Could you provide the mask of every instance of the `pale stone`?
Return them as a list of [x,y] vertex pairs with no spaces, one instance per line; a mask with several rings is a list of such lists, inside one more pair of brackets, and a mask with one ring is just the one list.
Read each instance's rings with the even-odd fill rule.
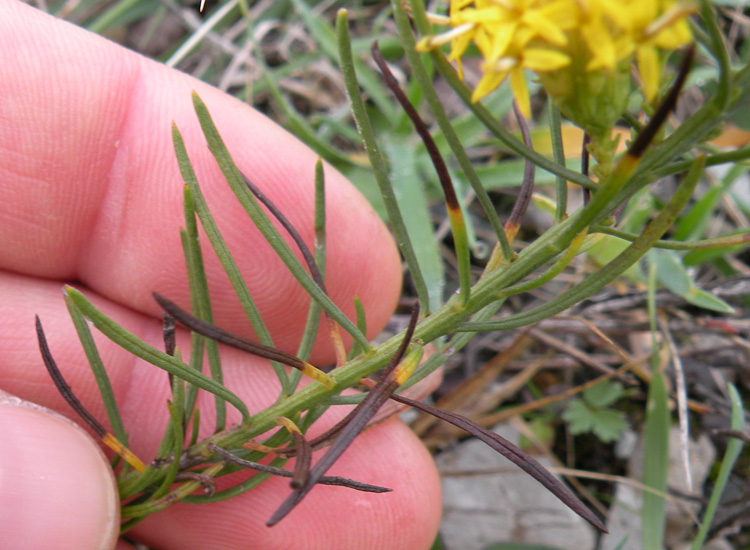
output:
[[[470,440],[437,457],[438,468],[449,475],[442,475],[444,515],[441,527],[441,535],[447,548],[453,550],[480,550],[490,544],[500,542],[517,542],[552,546],[561,550],[594,550],[596,543],[595,529],[563,504],[539,483],[503,457],[478,440]],[[502,425],[495,428],[496,432],[517,445],[519,438],[518,432],[510,426]],[[545,458],[536,457],[544,467],[552,465]],[[454,475],[462,471],[471,475]]]

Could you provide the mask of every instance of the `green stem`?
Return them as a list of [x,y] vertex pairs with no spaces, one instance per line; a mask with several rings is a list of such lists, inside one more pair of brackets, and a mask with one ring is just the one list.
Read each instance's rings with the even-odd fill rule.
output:
[[[707,157],[706,164],[707,167],[728,163],[740,162],[747,161],[750,157],[750,146],[746,146],[734,150],[712,154],[711,156]],[[676,161],[653,171],[654,176],[658,179],[677,173],[683,172],[689,168],[693,160],[689,159],[690,160]]]
[[[481,323],[468,323],[457,329],[478,331],[503,330],[528,325],[534,323],[558,313],[594,294],[615,278],[624,272],[647,252],[667,230],[689,199],[703,172],[705,157],[699,157],[694,163],[690,171],[669,202],[647,227],[641,235],[624,251],[604,267],[581,283],[555,298],[534,309],[496,321]],[[600,197],[598,192],[592,199],[590,206]]]
[[[732,235],[727,235],[710,239],[686,241],[666,241],[660,240],[653,244],[654,248],[693,251],[691,250],[722,248],[744,244],[750,242],[750,230],[743,230],[743,232]],[[592,227],[592,232],[602,233],[632,242],[636,240],[640,235],[604,226],[596,225]]]

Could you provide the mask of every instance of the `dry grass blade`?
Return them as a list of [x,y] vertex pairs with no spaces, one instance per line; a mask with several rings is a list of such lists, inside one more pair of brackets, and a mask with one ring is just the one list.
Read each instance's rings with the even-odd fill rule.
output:
[[136,456],[121,442],[104,428],[102,424],[89,412],[75,395],[63,376],[51,354],[39,316],[35,316],[35,320],[38,342],[43,361],[56,387],[65,400],[106,445],[139,472],[144,472],[146,468],[142,461]]
[[292,436],[297,450],[294,470],[292,480],[289,484],[294,490],[304,485],[309,475],[312,456],[312,450],[310,445],[297,425],[291,420],[285,417],[279,417],[276,422],[285,427]]
[[392,394],[389,398],[415,408],[452,424],[460,428],[483,442],[512,462],[539,482],[562,502],[572,510],[599,530],[606,533],[606,529],[602,522],[563,484],[532,457],[501,436],[477,424],[462,416],[441,410],[429,405],[403,397],[397,394]]
[[400,346],[389,363],[385,368],[380,380],[359,405],[347,416],[348,422],[342,429],[329,449],[310,472],[305,484],[295,490],[280,506],[267,522],[269,527],[274,525],[286,516],[306,495],[324,474],[335,462],[367,425],[370,420],[393,393],[398,388],[399,384],[394,375],[401,359],[404,355],[413,336],[419,314],[419,302],[417,302],[412,311],[410,322]]
[[[516,201],[509,217],[505,224],[505,229],[510,242],[512,242],[520,227],[521,219],[527,210],[532,198],[534,188],[535,172],[535,164],[526,158],[524,165],[524,178]],[[519,125],[524,143],[527,147],[532,148],[532,143],[530,133],[526,122],[518,107],[517,103],[514,99],[513,104],[514,113]]]
[[[244,174],[240,174],[245,184],[251,192],[269,211],[278,220],[294,241],[302,255],[314,281],[325,294],[328,294],[322,274],[318,268],[313,255],[298,232],[291,223],[266,195],[261,192]],[[346,362],[346,354],[345,350],[338,327],[328,313],[324,311],[331,339],[334,346],[337,359],[337,365],[340,366]]]
[[183,310],[166,298],[154,292],[153,297],[165,311],[186,327],[195,332],[219,342],[258,356],[287,365],[320,382],[329,387],[335,387],[336,383],[332,378],[312,365],[292,355],[275,348],[252,342],[222,329],[198,318]]
[[639,158],[645,151],[665,121],[670,112],[676,107],[680,92],[687,78],[695,53],[695,46],[690,46],[687,50],[685,55],[681,63],[678,74],[673,85],[645,128],[641,131],[628,150],[627,155],[634,158]]
[[[208,445],[208,450],[216,453],[228,462],[248,469],[281,477],[292,478],[295,474],[291,471],[242,459],[232,454],[228,451],[212,443]],[[318,484],[344,487],[364,492],[380,493],[391,492],[392,489],[360,482],[351,479],[338,476],[322,476],[317,481]]]

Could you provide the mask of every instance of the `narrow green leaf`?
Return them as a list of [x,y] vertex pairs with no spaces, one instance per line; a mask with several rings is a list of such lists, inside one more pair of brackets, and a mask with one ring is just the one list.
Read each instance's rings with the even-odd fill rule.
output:
[[212,379],[195,371],[183,363],[141,340],[108,317],[99,310],[77,290],[69,286],[65,286],[65,292],[80,311],[86,317],[108,338],[134,355],[211,393],[219,396],[239,410],[242,415],[243,422],[247,422],[250,416],[248,409],[240,399],[225,387]]
[[[191,331],[190,352],[189,366],[198,372],[202,372],[205,344],[205,337],[197,333]],[[186,412],[194,410],[199,388],[189,383],[186,392],[184,409]],[[181,229],[180,234],[183,252],[188,268],[192,265],[191,254],[191,248],[188,244],[187,230]],[[190,287],[190,291],[191,311],[199,311],[199,306],[197,296],[197,291],[193,287],[195,283],[193,278],[188,275],[188,280]]]
[[[347,11],[342,9],[338,13],[336,22],[337,38],[339,50],[339,60],[354,119],[361,136],[375,176],[396,240],[407,264],[425,315],[429,314],[429,295],[419,263],[416,256],[401,212],[396,201],[386,165],[377,143],[371,122],[360,94],[359,86],[350,44],[351,42],[348,30]],[[366,340],[359,342],[367,349]]]
[[287,267],[289,271],[311,297],[319,303],[324,310],[328,312],[341,327],[348,332],[365,347],[369,346],[366,339],[346,316],[318,286],[299,261],[245,184],[224,143],[217,130],[205,105],[198,96],[193,94],[194,107],[210,149],[232,190],[240,203],[269,244]]
[[[366,334],[367,327],[365,311],[361,301],[358,296],[354,296],[354,303],[356,314],[356,320],[357,326],[363,334]],[[347,357],[347,361],[350,361],[357,357],[363,351],[359,343],[354,341]]]
[[730,314],[735,313],[735,309],[724,300],[711,294],[704,290],[693,287],[684,298],[690,303],[699,307],[721,313]]
[[127,446],[128,437],[123,424],[107,372],[103,364],[87,322],[82,313],[68,295],[64,294],[66,305],[95,378],[114,435],[123,445]]
[[678,296],[685,297],[694,286],[691,278],[681,261],[679,256],[675,252],[667,250],[655,250],[651,253],[656,267],[656,276],[660,283]]
[[[260,342],[265,346],[273,347],[272,339],[236,263],[217,226],[198,184],[196,176],[191,164],[181,135],[177,127],[173,126],[172,132],[175,151],[182,176],[189,192],[185,194],[185,201],[190,200],[193,204],[194,209],[219,260],[232,285],[240,303]],[[292,390],[285,370],[278,362],[272,361],[271,364],[282,387],[282,393],[287,394]],[[200,294],[200,289],[194,289]]]
[[[325,280],[326,268],[326,224],[325,201],[325,181],[322,163],[320,159],[316,164],[315,181],[315,245],[314,260],[323,280]],[[309,357],[319,328],[321,309],[317,302],[311,299],[304,331],[296,355],[305,362]],[[293,392],[301,377],[301,371],[294,370],[290,375],[291,388]]]
[[[561,115],[559,109],[550,101],[549,108],[549,121],[551,141],[553,152],[553,156],[556,163],[565,168],[565,158],[561,126]],[[568,200],[567,189],[567,180],[558,175],[555,177],[556,187],[556,204],[555,221],[560,223],[567,215],[567,204]]]
[[[184,215],[186,226],[186,237],[185,242],[188,252],[185,256],[191,293],[194,292],[195,302],[198,307],[194,312],[195,316],[209,323],[213,323],[213,315],[197,227],[194,204],[191,189],[187,185],[183,192]],[[205,347],[207,352],[211,377],[223,386],[223,376],[220,357],[217,342],[210,339],[205,339]],[[224,430],[226,423],[226,403],[216,395],[215,401],[216,411],[216,432]]]

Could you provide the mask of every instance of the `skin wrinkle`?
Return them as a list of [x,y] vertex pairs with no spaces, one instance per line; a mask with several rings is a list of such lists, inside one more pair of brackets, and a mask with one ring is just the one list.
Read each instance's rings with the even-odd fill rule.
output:
[[[92,117],[101,118],[102,110],[97,108],[102,102],[96,100],[94,92],[75,83],[75,76],[71,77],[71,69],[65,61],[72,47],[81,42],[82,34],[76,34],[75,39],[57,48],[58,44],[48,44],[54,41],[54,33],[42,33],[41,39],[14,46],[20,41],[9,39],[3,41],[4,59],[19,57],[24,63],[24,68],[15,73],[7,67],[2,71],[9,77],[3,77],[6,82],[13,82],[14,93],[3,93],[3,114],[7,117],[3,139],[14,146],[27,161],[19,167],[34,181],[46,183],[46,188],[25,187],[26,197],[16,197],[24,206],[14,205],[17,210],[26,210],[46,219],[48,225],[55,217],[50,208],[67,212],[77,209],[95,210],[98,206],[90,187],[98,181],[94,170],[102,158],[83,155],[77,158],[77,166],[71,163],[72,151],[80,148],[80,131],[90,127]],[[54,264],[55,271],[41,274],[65,277],[73,276],[73,258],[80,230],[88,230],[85,218],[80,216],[78,223],[71,223],[76,217],[67,217],[64,224],[60,223],[46,232],[45,237],[59,243],[54,253],[59,261],[42,263],[32,261],[36,269],[48,269]],[[81,180],[81,190],[68,189],[64,194],[60,192],[72,173],[76,180],[88,170],[92,177],[91,181]],[[21,255],[29,259],[28,234],[12,230],[12,234],[21,236],[18,247]],[[80,63],[90,60],[89,52],[97,50],[84,43],[75,62]],[[55,82],[54,94],[37,84],[41,73]],[[112,116],[97,121],[97,134],[105,133]],[[59,108],[63,105],[74,104],[81,98],[80,105],[88,107],[73,111]],[[28,97],[38,98],[33,109],[28,109]],[[84,151],[98,150],[99,143],[95,140]],[[46,159],[39,159],[39,149],[47,151]],[[20,159],[5,157],[3,163],[14,162]],[[48,60],[50,55],[59,57],[53,61]],[[13,102],[14,95],[24,99]],[[13,54],[14,50],[22,50],[23,54]],[[48,111],[54,111],[54,117],[48,117]],[[7,222],[8,229],[14,227]],[[109,95],[106,101],[113,101]]]
[[95,212],[95,216],[90,225],[90,232],[75,258],[76,274],[79,280],[85,283],[85,278],[82,274],[83,269],[87,262],[86,258],[91,256],[90,252],[93,245],[92,241],[99,236],[103,223],[107,225],[110,232],[114,223],[121,230],[127,201],[121,203],[119,216],[105,218],[104,214],[105,210],[102,206],[111,202],[113,193],[115,189],[113,173],[122,152],[119,146],[126,134],[126,130],[131,117],[134,113],[134,91],[139,82],[141,71],[141,63],[135,63],[134,74],[128,79],[130,83],[128,87],[129,91],[126,95],[124,114],[119,121],[118,128],[112,137],[111,143],[114,151],[109,162],[109,167],[102,181],[106,181],[106,191],[101,195],[99,207]]

